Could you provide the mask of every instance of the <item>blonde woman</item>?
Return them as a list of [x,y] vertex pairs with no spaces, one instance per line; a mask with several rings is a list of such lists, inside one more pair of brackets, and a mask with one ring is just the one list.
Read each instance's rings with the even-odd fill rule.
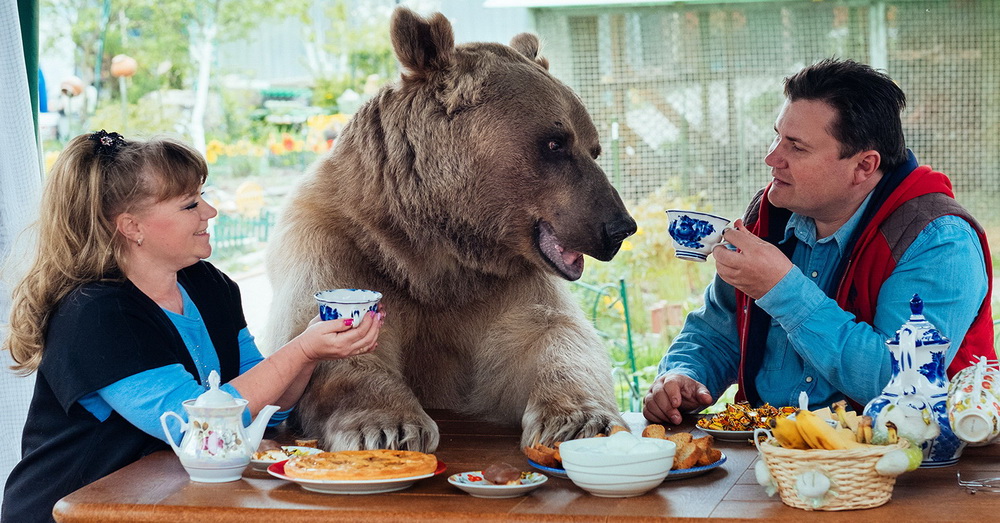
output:
[[72,139],[53,167],[42,197],[38,254],[27,275],[14,290],[9,337],[5,342],[21,374],[38,373],[23,437],[22,458],[7,480],[2,511],[3,522],[52,521],[52,508],[59,498],[156,450],[167,448],[158,418],[165,411],[184,412],[181,403],[202,394],[212,369],[220,373],[226,392],[249,401],[246,423],[267,403],[283,407],[271,422],[283,420],[300,396],[317,362],[365,353],[375,349],[382,313],[364,318],[356,329],[346,320],[314,321],[304,332],[264,360],[246,327],[238,285],[204,259],[212,253],[207,227],[217,211],[200,196],[208,172],[202,156],[190,147],[174,140],[127,141],[117,134],[102,131]]

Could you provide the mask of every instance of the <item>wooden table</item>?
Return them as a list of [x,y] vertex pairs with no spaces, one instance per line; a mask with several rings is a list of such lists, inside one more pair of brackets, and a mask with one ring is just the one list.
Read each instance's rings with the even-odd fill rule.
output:
[[[441,428],[441,441],[436,455],[447,464],[447,471],[398,492],[367,495],[336,495],[308,492],[296,485],[248,468],[241,481],[217,484],[192,483],[172,452],[157,452],[64,498],[55,507],[56,520],[63,522],[247,522],[290,523],[312,521],[360,521],[399,522],[456,520],[471,521],[641,521],[713,518],[722,521],[756,520],[799,521],[805,518],[820,521],[960,521],[964,523],[996,520],[1000,515],[1000,494],[985,493],[971,494],[956,484],[956,472],[981,478],[1000,476],[1000,445],[967,449],[958,465],[937,469],[922,469],[904,474],[898,479],[892,499],[884,506],[861,511],[809,512],[785,506],[777,495],[769,498],[756,482],[753,467],[758,452],[748,443],[716,442],[729,458],[723,466],[700,476],[667,482],[641,497],[612,499],[592,496],[565,479],[551,477],[546,484],[526,496],[509,499],[484,499],[472,497],[447,483],[449,474],[480,469],[495,461],[505,461],[524,470],[532,470],[519,449],[519,429],[472,422],[444,412],[430,412]],[[633,431],[640,430],[646,423],[638,413],[625,414]]]

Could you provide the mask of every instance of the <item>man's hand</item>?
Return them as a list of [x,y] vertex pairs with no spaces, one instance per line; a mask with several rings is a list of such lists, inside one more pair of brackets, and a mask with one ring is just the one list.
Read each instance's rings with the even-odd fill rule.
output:
[[648,421],[661,423],[669,421],[674,424],[679,424],[682,420],[681,409],[688,411],[701,407],[705,407],[713,403],[713,399],[704,385],[687,376],[674,373],[667,373],[656,378],[644,400],[643,415]]
[[714,248],[712,253],[715,257],[717,274],[725,281],[754,299],[758,299],[772,289],[792,268],[792,263],[778,248],[753,234],[745,227],[742,221],[738,219],[732,228],[727,229],[724,235],[725,240],[732,244],[738,250],[731,250],[724,245],[719,245]]

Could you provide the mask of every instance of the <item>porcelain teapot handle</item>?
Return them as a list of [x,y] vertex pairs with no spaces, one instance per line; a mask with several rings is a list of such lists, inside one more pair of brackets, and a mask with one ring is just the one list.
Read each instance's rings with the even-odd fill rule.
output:
[[167,425],[167,419],[172,416],[177,419],[180,424],[181,433],[183,434],[187,429],[187,423],[179,415],[172,411],[169,411],[162,414],[160,418],[161,424],[168,442],[176,453],[180,454],[181,450],[177,443],[173,439],[172,434]]

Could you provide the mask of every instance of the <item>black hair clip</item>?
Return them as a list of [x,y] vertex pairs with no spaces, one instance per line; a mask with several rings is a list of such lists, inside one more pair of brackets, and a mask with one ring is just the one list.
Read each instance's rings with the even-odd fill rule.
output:
[[103,129],[90,135],[89,140],[96,142],[95,148],[95,152],[103,158],[109,159],[113,159],[119,150],[128,144],[119,133],[115,132],[108,133]]

